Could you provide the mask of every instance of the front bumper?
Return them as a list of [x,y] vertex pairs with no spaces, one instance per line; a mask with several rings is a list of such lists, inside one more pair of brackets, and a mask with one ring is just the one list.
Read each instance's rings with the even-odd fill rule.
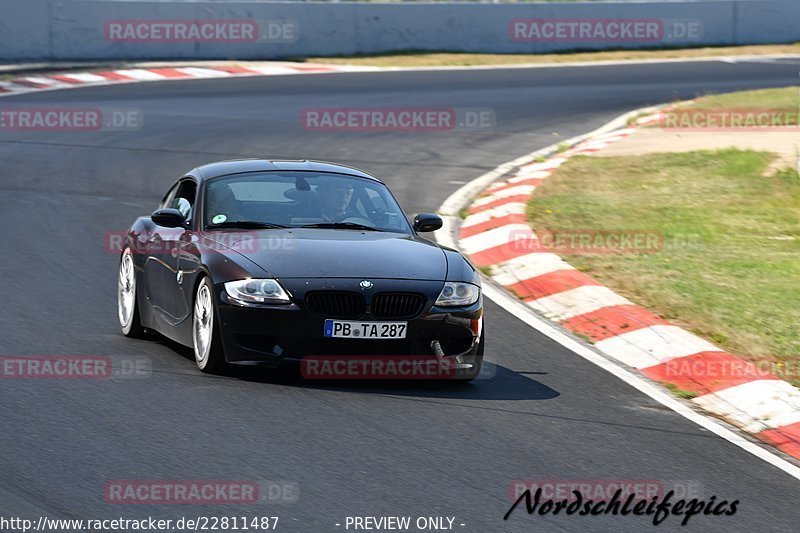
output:
[[[381,286],[386,290],[406,289],[428,295],[424,310],[419,316],[409,319],[396,319],[408,323],[406,338],[373,340],[327,338],[323,336],[324,322],[327,317],[316,315],[305,307],[303,296],[305,291],[318,289],[319,285],[311,281],[281,280],[282,285],[292,294],[293,303],[288,305],[243,307],[230,302],[221,284],[216,287],[217,305],[221,338],[226,359],[228,363],[277,367],[286,362],[298,362],[306,358],[362,356],[366,357],[409,356],[415,358],[452,359],[466,369],[477,361],[483,310],[482,297],[470,307],[444,308],[432,305],[444,283],[434,282],[381,280]],[[326,281],[325,289],[339,289],[352,286],[353,280]],[[356,320],[382,321],[371,316],[368,311]]]

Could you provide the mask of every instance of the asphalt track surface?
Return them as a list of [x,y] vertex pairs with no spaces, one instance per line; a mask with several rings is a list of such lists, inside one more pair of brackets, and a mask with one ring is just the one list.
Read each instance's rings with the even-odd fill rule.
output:
[[[493,304],[487,302],[487,358],[496,364],[494,376],[463,387],[308,382],[289,375],[235,373],[221,378],[200,373],[187,353],[166,342],[128,340],[118,332],[115,297],[117,256],[104,250],[104,233],[124,229],[138,216],[151,212],[171,181],[195,165],[219,159],[260,156],[330,160],[357,166],[385,179],[408,213],[432,211],[461,183],[524,153],[589,130],[630,109],[707,92],[796,84],[799,66],[785,63],[707,63],[433,72],[370,73],[146,83],[24,95],[0,100],[0,107],[109,107],[142,110],[145,125],[135,132],[0,132],[0,206],[3,248],[0,263],[0,355],[84,354],[140,358],[153,366],[149,378],[101,380],[0,380],[0,513],[5,516],[81,518],[279,515],[279,531],[342,531],[346,516],[452,516],[457,531],[590,530],[638,531],[651,526],[648,517],[527,516],[521,509],[504,523],[510,481],[521,479],[584,480],[611,479],[692,483],[708,497],[741,501],[733,517],[693,517],[689,530],[788,531],[797,528],[800,482],[688,421],[528,327]],[[102,496],[105,482],[117,480],[280,480],[298,484],[298,502],[242,506],[142,505],[107,504]],[[429,132],[311,132],[300,127],[300,111],[313,107],[432,107],[493,108],[498,124],[489,131]],[[658,529],[680,529],[678,517],[669,517]]]

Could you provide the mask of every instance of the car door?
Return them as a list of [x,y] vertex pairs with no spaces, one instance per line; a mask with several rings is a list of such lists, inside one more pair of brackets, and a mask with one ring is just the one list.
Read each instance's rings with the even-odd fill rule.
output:
[[[169,274],[170,265],[168,245],[170,238],[169,233],[175,230],[171,228],[164,228],[154,223],[145,243],[146,259],[144,266],[144,286],[147,299],[161,319],[171,306],[168,302],[169,298],[164,289],[165,277]],[[171,188],[159,204],[159,208],[166,208],[172,203],[180,183],[176,182]]]
[[187,221],[187,228],[181,228],[175,234],[171,245],[174,251],[171,265],[176,271],[169,281],[169,288],[173,296],[173,305],[171,313],[177,323],[182,323],[192,314],[193,282],[196,278],[199,255],[196,244],[193,242],[195,210],[197,198],[197,183],[193,178],[187,177],[182,182],[173,201],[173,208],[178,209],[183,214]]
[[[145,268],[147,295],[153,307],[167,323],[174,325],[180,322],[179,288],[182,281],[179,266],[179,257],[182,240],[187,232],[186,228],[167,228],[156,225],[147,242],[147,252],[148,258]],[[175,185],[165,198],[160,207],[177,209],[190,219],[196,188],[193,180],[184,178]]]

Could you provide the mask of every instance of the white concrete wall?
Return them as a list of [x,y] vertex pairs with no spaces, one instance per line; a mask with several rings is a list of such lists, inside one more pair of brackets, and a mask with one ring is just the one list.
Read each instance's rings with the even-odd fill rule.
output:
[[[635,48],[670,44],[675,45],[781,43],[800,40],[800,0],[731,0],[595,3],[439,4],[305,3],[249,1],[210,2],[204,1],[138,1],[112,2],[96,0],[0,0],[0,60],[165,59],[173,58],[218,59],[236,58],[251,59],[309,55],[330,55],[415,49],[506,53],[582,49]],[[193,20],[197,19],[223,19],[288,20],[298,23],[299,37],[293,42],[276,43],[262,42],[239,43],[111,42],[104,35],[105,23],[115,20]],[[677,38],[666,43],[630,41],[622,42],[563,41],[557,42],[514,42],[509,35],[509,23],[518,18],[557,19],[659,19],[665,21],[683,20],[702,27],[701,38]]]

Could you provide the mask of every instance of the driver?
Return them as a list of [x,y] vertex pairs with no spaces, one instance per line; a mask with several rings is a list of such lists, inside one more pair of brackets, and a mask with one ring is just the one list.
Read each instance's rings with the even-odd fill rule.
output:
[[350,209],[350,205],[353,195],[353,186],[346,183],[327,182],[319,185],[317,191],[320,197],[320,212],[322,218],[329,222],[337,222],[354,214]]
[[228,184],[224,183],[215,186],[212,191],[210,186],[206,205],[208,213],[207,217],[211,223],[215,223],[227,221],[235,221],[241,219],[242,215],[239,202]]

